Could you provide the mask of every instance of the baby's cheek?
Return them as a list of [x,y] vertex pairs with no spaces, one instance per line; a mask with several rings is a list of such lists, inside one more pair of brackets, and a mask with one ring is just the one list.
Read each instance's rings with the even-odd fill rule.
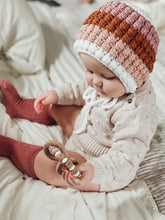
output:
[[118,94],[116,94],[118,90],[119,89],[117,89],[115,84],[111,83],[107,83],[104,87],[104,92],[108,95],[106,96],[114,97]]
[[124,95],[125,94],[125,90],[123,88],[119,87],[117,88],[111,87],[111,90],[110,88],[108,92],[107,90],[107,95],[109,95],[111,97],[118,98]]
[[105,94],[107,94],[108,96],[111,95],[109,96],[113,95],[113,89],[111,88],[107,88],[107,86],[104,90]]
[[114,86],[112,82],[111,84],[111,81],[106,81],[103,83],[104,91],[108,93],[109,92],[113,91],[114,90]]
[[92,84],[92,78],[88,75],[86,73],[86,78],[85,76],[86,80],[86,82],[89,83],[87,84],[91,86]]

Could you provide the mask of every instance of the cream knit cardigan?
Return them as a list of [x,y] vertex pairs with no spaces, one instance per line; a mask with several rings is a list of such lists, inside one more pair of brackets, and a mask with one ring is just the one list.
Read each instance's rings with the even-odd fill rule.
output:
[[[121,189],[129,184],[135,177],[139,166],[146,154],[148,150],[157,125],[157,108],[155,94],[150,79],[145,84],[134,93],[118,99],[111,105],[114,100],[103,101],[105,100],[97,95],[94,100],[96,104],[90,105],[92,97],[93,88],[88,88],[85,82],[80,82],[76,84],[66,84],[62,87],[56,88],[59,98],[58,104],[73,105],[84,105],[84,106],[76,120],[75,125],[75,130],[65,146],[68,150],[72,150],[77,152],[83,156],[90,163],[95,167],[95,173],[92,182],[100,184],[100,191],[113,191]],[[83,94],[86,89],[88,89],[88,96],[84,102]],[[83,110],[87,104],[89,107],[84,110],[89,112],[86,115]]]

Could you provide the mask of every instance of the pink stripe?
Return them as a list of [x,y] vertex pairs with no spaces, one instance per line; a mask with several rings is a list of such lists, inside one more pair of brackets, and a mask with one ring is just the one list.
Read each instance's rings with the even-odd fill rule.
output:
[[[124,20],[129,24],[142,33],[146,39],[150,42],[150,43],[156,54],[157,52],[157,51],[159,43],[159,38],[156,31],[154,27],[150,22],[146,20],[146,18],[141,15],[136,11],[134,10],[129,6],[124,3],[116,2],[109,2],[107,3],[98,9],[98,11],[103,12],[110,13],[114,16],[116,16],[122,20]],[[152,40],[153,39],[155,40]]]
[[[81,34],[78,35],[77,40],[83,39],[95,44],[97,46],[102,48],[102,50],[106,51],[109,55],[115,58],[126,70],[129,73],[133,76],[136,82],[138,87],[139,87],[144,80],[140,80],[139,77],[143,79],[147,77],[148,78],[150,72],[146,66],[139,57],[135,54],[133,50],[131,50],[127,44],[122,42],[122,40],[118,38],[116,38],[114,34],[110,33],[108,33],[106,29],[101,29],[97,26],[91,25],[83,25],[80,32]],[[84,34],[84,32],[88,33],[89,34]]]

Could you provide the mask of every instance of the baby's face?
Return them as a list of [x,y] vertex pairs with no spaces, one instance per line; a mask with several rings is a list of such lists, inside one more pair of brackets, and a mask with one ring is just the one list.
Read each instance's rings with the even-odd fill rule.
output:
[[105,66],[94,58],[84,53],[80,53],[80,55],[83,64],[86,69],[86,80],[89,86],[90,86],[96,89],[98,93],[101,97],[110,97],[117,98],[123,96],[126,92],[126,90],[124,86],[116,75]]

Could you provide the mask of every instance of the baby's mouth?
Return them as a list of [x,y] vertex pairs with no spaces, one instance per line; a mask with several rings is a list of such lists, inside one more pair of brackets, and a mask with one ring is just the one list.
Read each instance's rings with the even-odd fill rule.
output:
[[100,96],[105,96],[105,93],[101,90],[97,90],[97,92],[99,95]]
[[100,87],[93,86],[93,87],[97,92],[99,96],[105,96],[105,94],[102,89],[98,88]]

